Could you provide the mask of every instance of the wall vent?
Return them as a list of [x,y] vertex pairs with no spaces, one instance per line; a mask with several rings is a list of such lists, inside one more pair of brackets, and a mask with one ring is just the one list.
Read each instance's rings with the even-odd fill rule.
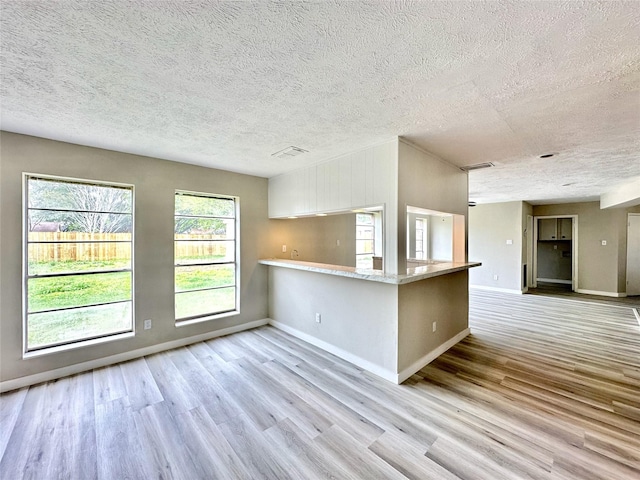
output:
[[460,167],[461,170],[468,172],[468,171],[480,169],[493,167],[496,166],[492,163],[490,162],[487,162],[483,163],[479,163],[477,164]]
[[272,154],[273,157],[285,159],[290,157],[294,157],[308,152],[305,150],[295,146],[291,146]]

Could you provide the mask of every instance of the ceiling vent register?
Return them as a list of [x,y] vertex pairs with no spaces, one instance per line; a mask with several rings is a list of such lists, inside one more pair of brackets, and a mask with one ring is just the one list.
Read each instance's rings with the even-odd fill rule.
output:
[[307,153],[307,151],[298,147],[291,146],[272,154],[273,157],[285,159]]
[[469,171],[492,167],[496,166],[492,163],[490,162],[486,162],[484,163],[479,163],[477,164],[460,167],[460,169],[467,172]]

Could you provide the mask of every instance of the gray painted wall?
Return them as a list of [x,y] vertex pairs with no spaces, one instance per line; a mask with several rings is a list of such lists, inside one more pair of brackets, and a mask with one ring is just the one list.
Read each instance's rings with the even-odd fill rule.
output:
[[[470,269],[470,284],[520,291],[522,279],[522,264],[526,263],[526,235],[533,234],[527,230],[526,216],[563,216],[578,215],[578,289],[596,292],[624,293],[626,288],[626,237],[627,213],[640,212],[640,206],[601,210],[598,202],[530,206],[524,201],[479,205],[469,210],[469,259],[483,262],[482,267]],[[514,245],[506,245],[506,239],[513,239]],[[492,280],[494,273],[499,275],[499,281]],[[607,246],[601,246],[601,240],[607,240]],[[539,272],[537,277],[545,277]]]
[[[271,238],[270,257],[289,259],[355,267],[356,245],[356,226],[356,213],[346,213],[321,217],[316,217],[276,220],[271,220]],[[298,251],[298,256],[294,258],[290,254],[294,249]],[[282,245],[287,245],[287,252],[282,253]]]
[[[626,255],[627,213],[634,213],[640,211],[640,207],[624,208],[601,209],[598,201],[581,203],[546,205],[537,205],[532,208],[535,216],[556,216],[578,215],[578,289],[598,292],[617,293],[624,293],[626,289]],[[608,241],[606,247],[601,244],[602,240]]]
[[[468,274],[466,271],[435,277],[427,280],[398,286],[398,371],[402,372],[418,359],[422,358],[463,331],[468,327]],[[436,332],[431,331],[433,321],[437,322]]]
[[459,253],[455,261],[466,262],[465,254],[467,250],[466,243],[468,200],[468,178],[467,173],[435,156],[409,143],[403,139],[398,142],[398,193],[397,212],[398,224],[397,228],[398,242],[398,271],[406,272],[407,244],[407,222],[406,207],[411,206],[435,211],[461,215],[460,219],[464,219],[464,228],[454,228],[454,250]]
[[[397,342],[398,287],[394,285],[305,271],[270,266],[269,274],[270,284],[269,294],[270,318],[300,333],[331,345],[351,356],[370,364],[376,372],[385,372],[388,377],[397,373]],[[321,313],[321,323],[315,323],[315,313]]]
[[[522,266],[526,261],[526,253],[523,258],[526,247],[526,239],[524,232],[526,225],[526,216],[522,201],[478,205],[469,210],[469,260],[482,262],[482,266],[471,269],[469,275],[471,285],[475,285],[517,291],[522,291]],[[498,279],[494,281],[494,275],[498,275]],[[513,242],[507,245],[508,240]]]
[[451,261],[453,258],[453,217],[443,217],[433,215],[429,217],[429,259]]
[[[268,314],[268,286],[267,267],[257,264],[257,260],[268,255],[267,237],[269,228],[267,212],[267,179],[133,155],[57,142],[44,139],[2,132],[0,139],[0,257],[2,261],[0,277],[0,380],[4,381],[201,334],[265,318]],[[133,184],[135,189],[135,337],[22,360],[22,172]],[[238,196],[240,200],[241,294],[239,315],[177,328],[174,322],[173,220],[174,210],[174,193],[176,189]],[[152,330],[143,330],[142,321],[149,318],[154,321]]]

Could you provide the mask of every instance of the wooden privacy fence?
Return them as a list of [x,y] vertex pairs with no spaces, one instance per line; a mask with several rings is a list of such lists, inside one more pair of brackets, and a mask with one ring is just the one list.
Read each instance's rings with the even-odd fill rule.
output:
[[[109,261],[119,259],[129,259],[131,255],[131,233],[97,233],[67,232],[29,232],[28,236],[29,244],[29,262],[75,261]],[[175,255],[179,258],[192,257],[225,256],[228,243],[213,240],[225,240],[224,236],[214,235],[202,235],[180,234],[175,236],[177,240],[199,240],[179,242],[175,244]]]

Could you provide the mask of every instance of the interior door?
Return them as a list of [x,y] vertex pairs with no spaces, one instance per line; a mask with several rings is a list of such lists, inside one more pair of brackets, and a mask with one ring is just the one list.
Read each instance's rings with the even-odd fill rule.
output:
[[640,214],[628,214],[627,256],[627,279],[626,292],[628,296],[633,295],[640,295]]

